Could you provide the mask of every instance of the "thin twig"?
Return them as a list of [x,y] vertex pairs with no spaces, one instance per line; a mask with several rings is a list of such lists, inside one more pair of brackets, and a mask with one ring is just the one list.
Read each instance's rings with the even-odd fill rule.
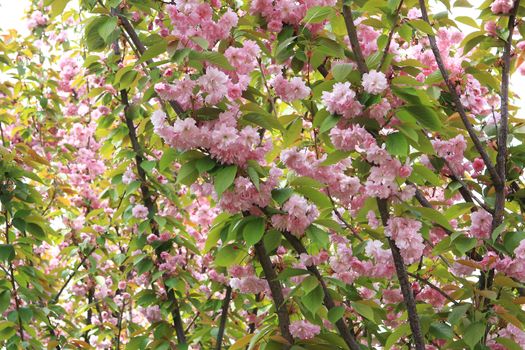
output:
[[408,272],[408,275],[427,285],[439,293],[455,305],[456,305],[460,304],[457,301],[452,298],[445,292],[440,288],[428,280],[416,274],[415,274]]
[[[481,142],[474,128],[467,115],[460,98],[453,83],[451,82],[436,42],[435,36],[431,34],[428,34],[429,43],[439,69],[446,85],[452,98],[453,103],[476,149],[482,158],[485,164],[493,182],[496,186],[502,184],[501,179],[492,162],[487,152]],[[419,2],[423,20],[430,25],[425,0],[419,0]]]
[[[354,335],[350,329],[353,329],[353,325],[348,326],[342,317],[336,322],[336,326],[341,336],[345,342],[351,350],[359,350],[360,347]],[[315,265],[311,265],[306,268],[315,276],[322,288],[324,293],[324,303],[329,311],[336,307],[335,303],[325,282],[322,276],[319,271]],[[285,231],[283,234],[286,239],[294,248],[298,254],[307,254],[307,250],[299,239],[290,233]]]
[[378,66],[378,71],[381,71],[386,60],[388,54],[395,30],[398,24],[397,23],[399,16],[400,11],[403,4],[403,0],[401,0],[395,12],[394,21],[394,23],[389,33],[388,37],[387,42],[382,55],[381,60]]
[[228,310],[231,299],[232,292],[232,288],[229,286],[227,286],[226,291],[225,297],[224,297],[222,306],[220,323],[217,338],[216,350],[220,350],[222,349],[222,345],[223,337],[225,332],[226,324],[228,317]]

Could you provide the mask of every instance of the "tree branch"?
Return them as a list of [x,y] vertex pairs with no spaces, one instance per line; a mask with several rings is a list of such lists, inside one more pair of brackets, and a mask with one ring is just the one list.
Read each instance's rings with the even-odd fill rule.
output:
[[222,346],[223,337],[225,332],[226,324],[228,316],[228,310],[231,299],[232,292],[232,288],[228,285],[226,289],[226,294],[223,300],[219,329],[217,337],[217,341],[216,350],[221,350]]
[[502,78],[500,95],[501,97],[501,111],[500,124],[498,130],[498,152],[497,156],[496,169],[500,178],[501,182],[499,186],[495,186],[496,191],[495,210],[493,215],[492,230],[496,229],[503,221],[506,196],[505,192],[506,174],[507,143],[508,133],[509,97],[509,87],[511,59],[512,40],[515,24],[516,14],[521,0],[516,0],[513,8],[509,17],[508,28],[509,34],[504,46]]
[[[130,111],[131,105],[130,105],[127,91],[124,89],[120,91],[121,101],[124,106],[124,112],[125,122],[129,132],[129,136],[133,151],[135,152],[135,166],[140,179],[140,187],[142,195],[142,199],[144,204],[147,208],[150,215],[151,215],[157,212],[156,204],[153,200],[150,193],[145,172],[141,165],[144,159],[143,153],[137,137],[135,128]],[[179,343],[186,344],[186,339],[178,302],[178,301],[172,288],[166,288],[168,300],[172,303],[171,310],[174,325]],[[157,225],[149,219],[152,232],[158,237],[160,234]],[[114,50],[116,55],[120,54],[118,43],[117,41],[114,45]],[[161,253],[159,250],[154,250],[159,258]]]
[[365,60],[360,47],[356,29],[355,24],[354,26],[352,11],[350,6],[343,4],[343,15],[352,50],[355,56],[356,63],[359,71],[361,75],[368,73],[368,68],[366,64]]
[[[403,297],[407,310],[410,327],[412,331],[412,337],[414,341],[416,350],[425,350],[425,342],[421,330],[419,318],[416,307],[416,303],[414,297],[411,286],[408,279],[408,274],[402,257],[398,248],[392,239],[388,238],[388,242],[391,249],[394,262]],[[377,202],[383,226],[385,227],[388,225],[389,215],[387,200],[378,198]]]
[[[338,329],[341,336],[345,342],[351,350],[359,350],[360,347],[351,331],[344,320],[343,317],[336,322],[336,326]],[[311,265],[306,268],[315,276],[322,288],[324,293],[324,303],[328,310],[330,310],[336,307],[335,303],[325,282],[322,276],[319,271],[315,265]],[[299,239],[290,233],[285,231],[283,234],[287,241],[291,244],[298,254],[307,254],[307,250]],[[353,324],[349,327],[353,329]]]
[[[262,242],[259,242],[254,245],[257,258],[261,264],[266,279],[269,285],[279,322],[279,326],[282,336],[291,344],[295,343],[289,329],[290,321],[288,311],[285,303],[281,285],[274,270],[270,259]],[[287,350],[290,346],[286,346]]]
[[403,0],[401,0],[395,12],[394,24],[393,25],[389,33],[388,37],[387,42],[382,55],[381,60],[378,66],[378,71],[381,71],[386,60],[390,47],[396,27],[397,27],[397,23],[400,11],[403,4]]
[[[502,182],[500,177],[495,168],[489,156],[481,142],[472,125],[461,102],[460,98],[454,86],[450,80],[435,39],[435,35],[427,34],[432,51],[439,69],[447,87],[452,98],[453,103],[475,147],[482,158],[483,159],[489,173],[494,184],[499,186]],[[425,0],[419,0],[423,20],[430,25]]]

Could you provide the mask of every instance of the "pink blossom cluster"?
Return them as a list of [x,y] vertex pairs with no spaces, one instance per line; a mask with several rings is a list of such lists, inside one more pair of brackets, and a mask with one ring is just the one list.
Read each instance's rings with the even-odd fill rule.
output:
[[271,82],[278,97],[279,97],[285,102],[289,103],[300,99],[304,99],[309,96],[310,92],[310,88],[307,87],[304,82],[300,77],[294,77],[289,80],[285,79],[282,75],[277,75]]
[[301,320],[299,321],[294,321],[289,325],[289,330],[291,334],[294,338],[304,340],[311,339],[318,335],[321,329],[320,326],[311,323],[305,320]]
[[522,240],[518,246],[514,251],[515,258],[511,259],[510,257],[506,257],[500,260],[497,264],[497,269],[503,272],[509,276],[518,280],[525,283],[525,240]]
[[256,294],[269,291],[268,282],[264,279],[262,279],[256,276],[252,266],[247,266],[243,267],[237,265],[230,268],[229,272],[232,277],[230,280],[230,286],[234,289],[239,290],[240,293],[249,294]]
[[[362,17],[355,21],[357,30],[357,35],[360,47],[362,52],[365,57],[369,56],[374,53],[378,51],[377,42],[377,38],[380,36],[381,32],[377,30],[370,26],[361,23],[365,18]],[[347,43],[350,47],[348,38],[345,38]]]
[[176,274],[178,269],[179,269],[186,264],[186,258],[184,254],[178,253],[173,255],[165,251],[161,253],[161,258],[164,262],[159,265],[159,270],[165,272],[169,274]]
[[[507,338],[512,340],[519,346],[523,349],[525,348],[525,331],[511,323],[508,323],[506,327],[498,332],[499,337]],[[488,347],[492,350],[508,350],[508,347],[500,343],[497,343],[493,338],[487,341]]]
[[154,127],[154,132],[163,138],[166,143],[175,148],[186,150],[199,147],[208,149],[212,157],[225,164],[237,164],[243,167],[248,160],[255,160],[263,163],[264,156],[270,149],[272,145],[269,141],[261,145],[261,137],[255,128],[247,126],[239,130],[237,127],[237,119],[240,115],[239,110],[235,107],[220,114],[218,119],[211,121],[204,121],[199,123],[194,119],[190,117],[183,119],[177,119],[172,126],[166,125],[166,114],[161,111],[157,111],[152,115],[151,121]]
[[28,30],[32,30],[37,27],[42,27],[47,25],[48,19],[41,11],[37,10],[36,10],[32,12],[30,17],[27,23]]
[[301,237],[304,233],[307,227],[318,217],[319,213],[316,206],[313,204],[309,204],[305,198],[294,193],[284,204],[281,209],[288,214],[277,214],[272,216],[271,221],[273,226],[277,229],[283,231],[288,231],[298,237]]
[[356,93],[351,89],[351,85],[348,81],[344,83],[335,83],[331,92],[325,91],[322,94],[322,101],[327,106],[327,110],[331,113],[341,115],[347,119],[355,117],[361,114],[363,107],[360,102],[356,100]]
[[347,161],[341,161],[336,164],[326,166],[322,164],[325,160],[326,156],[317,160],[315,153],[305,149],[299,150],[294,147],[281,152],[280,158],[287,168],[293,170],[301,176],[308,176],[327,185],[327,191],[334,197],[340,200],[343,205],[350,206],[352,211],[358,210],[362,201],[363,193],[362,195],[360,180],[356,177],[347,175],[346,171],[351,167],[351,163]]
[[[208,2],[201,1],[182,1],[172,5],[166,6],[166,10],[173,26],[170,34],[178,38],[184,46],[200,50],[200,46],[191,40],[193,38],[203,38],[208,42],[208,46],[212,47],[220,40],[227,38],[232,28],[238,24],[238,15],[229,8],[217,21],[213,20],[214,11]],[[161,31],[162,34],[167,35],[166,31]]]
[[492,215],[483,209],[479,209],[471,214],[471,218],[470,235],[479,239],[485,239],[489,238],[492,231]]
[[457,176],[461,176],[465,171],[470,170],[471,164],[464,157],[464,153],[466,149],[467,144],[462,134],[448,140],[432,140],[432,144],[435,151],[438,156],[446,160],[451,169],[446,168],[446,170],[450,170]]
[[149,213],[149,210],[144,205],[138,204],[132,208],[132,216],[138,219],[146,219]]
[[260,183],[258,190],[248,177],[239,176],[235,179],[233,189],[225,191],[222,196],[219,203],[220,208],[231,213],[237,213],[243,211],[248,211],[255,208],[263,208],[269,205],[271,201],[271,192],[278,184],[279,178],[282,174],[282,170],[274,167],[270,169],[269,175],[265,181]]
[[514,6],[514,0],[494,0],[492,4],[491,5],[491,11],[495,14],[507,14],[511,11]]
[[277,1],[269,0],[255,0],[251,2],[250,9],[250,13],[256,15],[261,15],[267,22],[268,31],[276,32],[280,32],[284,24],[288,24],[298,26],[309,8],[316,6],[335,6],[336,2],[335,0],[302,0],[298,1],[292,0],[281,0]]
[[387,227],[385,229],[385,235],[393,240],[398,248],[406,264],[411,264],[419,260],[423,254],[424,247],[423,238],[419,231],[422,226],[421,222],[412,219],[401,217],[393,217],[389,219]]
[[59,90],[66,93],[70,93],[74,91],[72,84],[73,79],[81,72],[78,62],[74,58],[68,57],[62,57],[59,62],[60,73],[59,74],[60,78],[59,85]]
[[363,74],[362,80],[362,84],[365,91],[371,94],[380,94],[388,88],[388,83],[384,73],[378,72],[375,70],[371,70],[370,72]]

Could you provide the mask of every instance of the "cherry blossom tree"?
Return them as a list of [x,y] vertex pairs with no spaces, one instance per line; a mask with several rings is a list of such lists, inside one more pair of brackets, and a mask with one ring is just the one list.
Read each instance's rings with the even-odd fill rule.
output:
[[[525,186],[521,172],[525,164],[524,121],[515,103],[522,91],[510,91],[510,75],[525,73],[525,5],[518,0],[440,1],[447,11],[438,13],[426,0],[185,0],[34,0],[26,15],[30,35],[24,38],[14,31],[3,32],[0,44],[0,227],[0,342],[5,349],[325,349],[525,349]],[[465,7],[477,8],[478,19],[461,15]]]

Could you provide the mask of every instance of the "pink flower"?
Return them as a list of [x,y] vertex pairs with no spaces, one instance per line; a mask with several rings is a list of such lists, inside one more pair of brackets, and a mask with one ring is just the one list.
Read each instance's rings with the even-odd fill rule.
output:
[[476,158],[472,164],[473,167],[476,172],[481,172],[485,167],[485,165],[483,159],[479,158]]
[[295,77],[287,81],[282,75],[278,75],[273,79],[272,84],[274,88],[277,95],[285,102],[293,102],[293,101],[306,98],[310,93],[310,88],[307,87],[300,77]]
[[146,219],[149,213],[148,209],[143,205],[139,204],[135,206],[134,206],[132,210],[132,216],[138,219]]
[[508,14],[512,9],[514,5],[514,0],[495,0],[491,5],[491,9],[494,14]]
[[342,115],[346,118],[352,118],[360,114],[362,110],[362,105],[355,99],[356,93],[350,89],[351,85],[348,81],[345,83],[338,83],[334,84],[332,92],[323,91],[322,96],[323,103],[327,106],[327,109],[330,113]]
[[299,321],[295,321],[290,324],[289,329],[293,337],[299,339],[304,340],[313,338],[320,333],[321,328],[320,327],[309,322],[304,320]]
[[209,104],[214,104],[218,103],[221,99],[227,95],[228,91],[228,82],[229,80],[227,75],[216,68],[212,67],[208,67],[205,75],[201,76],[198,80],[198,82],[201,86],[204,92],[208,94],[205,99],[205,102]]
[[368,73],[364,73],[362,79],[363,79],[362,84],[365,91],[371,94],[379,94],[383,92],[388,87],[388,83],[384,74],[385,73],[374,71],[376,70],[372,70]]
[[477,238],[482,239],[489,238],[490,236],[492,225],[492,215],[483,209],[478,209],[477,211],[471,214],[471,218],[470,235]]
[[402,256],[407,264],[412,264],[421,258],[424,249],[423,238],[419,232],[421,228],[422,224],[418,221],[412,219],[399,217],[394,217],[389,219],[388,224],[385,230],[385,235],[393,240],[398,248],[399,248]]
[[307,227],[318,217],[319,213],[316,206],[307,202],[306,199],[298,195],[294,194],[290,198],[283,206],[282,209],[288,214],[284,215],[279,214],[272,216],[271,220],[274,227],[279,230],[284,231],[286,230],[299,237],[303,235]]
[[413,7],[415,8],[412,8],[408,11],[407,16],[410,20],[418,19],[421,18],[422,14],[420,9]]

